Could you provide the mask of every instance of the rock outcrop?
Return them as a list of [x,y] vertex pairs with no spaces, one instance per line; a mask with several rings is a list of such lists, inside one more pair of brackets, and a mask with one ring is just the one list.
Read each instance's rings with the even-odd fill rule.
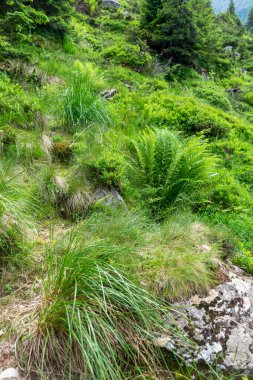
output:
[[227,267],[223,266],[223,272],[227,279],[224,283],[210,290],[208,296],[203,298],[196,296],[192,297],[187,303],[174,305],[177,310],[167,319],[171,323],[176,323],[184,334],[185,338],[179,337],[177,339],[163,336],[157,339],[156,344],[169,350],[176,352],[188,362],[204,363],[208,365],[216,365],[225,372],[234,372],[246,374],[253,378],[253,279],[245,274],[239,269],[233,266]]

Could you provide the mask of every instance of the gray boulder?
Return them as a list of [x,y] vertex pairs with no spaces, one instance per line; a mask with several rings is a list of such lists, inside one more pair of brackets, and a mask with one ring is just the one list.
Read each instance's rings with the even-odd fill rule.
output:
[[109,207],[111,206],[113,207],[124,204],[124,201],[122,197],[118,192],[118,191],[114,189],[110,190],[102,188],[98,188],[95,192],[93,196],[93,200],[95,203],[99,203],[100,202]]
[[120,8],[121,6],[121,4],[116,0],[102,0],[101,5],[102,7],[107,8]]
[[[175,305],[178,311],[173,313],[167,319],[169,323],[176,324],[185,335],[184,340],[180,337],[177,339],[171,336],[159,336],[155,342],[159,347],[163,347],[175,352],[182,356],[190,363],[195,362],[200,363],[204,363],[208,365],[217,364],[220,369],[226,372],[234,372],[248,375],[251,379],[253,376],[253,279],[244,274],[244,272],[233,266],[227,267],[223,266],[224,283],[210,290],[209,294],[205,297],[194,296],[187,302]],[[189,338],[188,342],[185,338]]]

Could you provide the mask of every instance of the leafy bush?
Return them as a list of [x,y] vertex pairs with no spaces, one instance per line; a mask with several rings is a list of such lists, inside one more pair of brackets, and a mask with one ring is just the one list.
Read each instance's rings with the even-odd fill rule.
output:
[[140,46],[124,43],[121,45],[114,45],[105,49],[103,53],[104,58],[112,63],[124,65],[140,71],[148,68],[150,64],[152,59],[149,53],[141,50]]
[[7,125],[13,123],[20,127],[25,128],[32,126],[38,112],[39,108],[36,99],[31,96],[28,96],[24,90],[19,84],[15,84],[10,80],[6,74],[0,74],[0,108],[1,116],[4,120]]
[[213,191],[210,196],[210,200],[216,204],[222,209],[233,211],[231,210],[243,210],[247,209],[253,205],[252,198],[246,187],[241,185],[232,175],[228,173],[225,170],[220,172],[220,181],[216,185]]
[[71,6],[69,0],[63,0],[60,4],[56,1],[46,0],[39,0],[28,2],[25,0],[21,0],[13,1],[3,0],[0,6],[0,11],[1,31],[13,40],[28,40],[31,30],[42,28],[47,31],[52,31],[61,36],[66,32],[67,28],[66,20],[69,19],[71,12]]
[[119,380],[135,374],[142,375],[148,372],[152,373],[154,367],[159,365],[159,351],[155,351],[152,346],[153,331],[160,331],[162,324],[158,310],[162,310],[159,302],[139,287],[130,282],[109,264],[110,260],[118,255],[119,251],[107,245],[96,244],[88,245],[78,243],[77,231],[71,235],[65,249],[62,244],[54,248],[50,248],[47,255],[46,278],[43,273],[42,290],[42,301],[38,304],[34,313],[32,335],[24,331],[24,349],[18,351],[21,355],[29,353],[29,363],[41,373],[48,374],[56,371],[61,378],[80,378],[78,377]]
[[87,176],[95,182],[99,184],[102,184],[110,187],[114,187],[121,190],[122,184],[122,180],[124,172],[123,161],[123,157],[116,153],[103,150],[99,156],[91,157],[89,155],[83,159],[79,159],[79,168],[81,169],[83,168]]
[[231,117],[230,117],[224,112],[208,105],[200,103],[199,99],[193,98],[195,97],[172,95],[161,91],[151,95],[147,100],[143,107],[144,116],[147,122],[152,125],[163,126],[169,125],[176,128],[183,130],[190,133],[201,133],[207,136],[214,137],[225,136],[231,127],[236,125],[236,121]]
[[132,151],[133,157],[131,161],[131,166],[134,177],[129,178],[132,183],[137,180],[142,193],[148,203],[155,214],[159,214],[166,211],[167,208],[179,203],[188,202],[195,196],[207,185],[215,171],[216,159],[208,154],[204,142],[199,139],[194,137],[185,141],[179,139],[178,135],[168,130],[156,130],[148,130],[138,135],[136,139],[132,141]]
[[222,110],[227,111],[231,110],[231,105],[228,98],[223,94],[217,90],[211,88],[197,87],[194,91],[195,93],[198,97],[206,100],[212,105],[222,109]]
[[65,162],[69,162],[71,158],[73,153],[72,151],[71,144],[67,141],[62,140],[54,142],[53,147],[53,156],[60,161],[64,163]]

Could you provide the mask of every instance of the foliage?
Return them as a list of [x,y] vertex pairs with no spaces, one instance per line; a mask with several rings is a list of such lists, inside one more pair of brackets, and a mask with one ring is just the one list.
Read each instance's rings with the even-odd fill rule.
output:
[[71,12],[70,2],[67,0],[61,1],[60,5],[57,1],[45,0],[34,0],[30,1],[22,0],[12,1],[4,0],[0,6],[1,30],[5,35],[14,40],[24,40],[28,38],[30,31],[43,27],[48,31],[52,31],[62,36],[67,29],[66,21],[68,20]]
[[198,65],[201,67],[210,67],[217,59],[217,54],[221,44],[221,39],[215,21],[215,15],[209,0],[204,0],[201,2],[193,0],[181,1],[170,0],[169,2],[153,0],[145,0],[142,12],[142,25],[146,31],[146,36],[151,47],[159,52],[161,56],[174,62],[189,65]]
[[123,46],[114,45],[108,48],[103,51],[103,55],[105,59],[113,63],[125,65],[139,71],[143,70],[147,70],[150,65],[152,59],[149,53],[141,50],[140,46],[136,45],[126,44],[121,45]]
[[1,114],[0,118],[7,124],[11,124],[13,123],[23,128],[28,128],[32,127],[37,115],[39,111],[39,107],[34,97],[28,95],[20,85],[12,82],[6,74],[0,74],[0,110]]
[[81,158],[79,161],[79,168],[81,169],[83,168],[89,178],[91,178],[94,182],[119,189],[122,187],[122,181],[124,170],[124,165],[122,157],[117,153],[115,153],[104,150],[98,157],[90,157],[89,155],[83,159]]
[[133,172],[138,181],[143,195],[155,214],[159,214],[166,211],[167,208],[179,203],[185,202],[189,203],[194,193],[195,197],[208,183],[215,170],[215,159],[208,154],[205,145],[200,139],[192,138],[182,142],[176,134],[168,130],[154,129],[142,133],[132,142],[133,150],[133,159],[132,166]]
[[[143,26],[147,28],[150,46],[155,49],[164,57],[172,60],[176,63],[192,64],[196,58],[196,53],[195,46],[197,39],[197,34],[194,23],[191,10],[189,6],[189,1],[179,0],[181,1],[171,0],[167,3],[162,3],[162,7],[159,7],[159,2],[157,3],[150,0],[152,5],[147,5],[146,7],[153,10],[154,14],[152,18],[149,14],[147,19],[144,18]],[[146,22],[151,18],[154,19],[150,25]],[[158,9],[154,6],[158,4]]]

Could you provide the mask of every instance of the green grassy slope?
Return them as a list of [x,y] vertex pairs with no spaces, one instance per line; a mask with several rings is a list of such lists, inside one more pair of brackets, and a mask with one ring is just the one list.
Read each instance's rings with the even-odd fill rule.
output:
[[[22,332],[18,323],[24,316],[18,315],[16,333],[22,336],[20,352],[31,353],[31,371],[39,366],[50,372],[57,361],[57,370],[72,371],[72,363],[78,373],[84,371],[77,352],[88,350],[82,340],[91,339],[90,348],[93,355],[88,359],[100,369],[93,377],[104,379],[110,371],[110,378],[138,378],[137,366],[144,378],[154,378],[153,367],[144,361],[142,355],[153,355],[143,341],[142,333],[150,329],[149,319],[158,329],[157,314],[141,316],[140,310],[149,296],[147,304],[156,309],[165,305],[154,302],[153,295],[158,295],[169,301],[177,301],[205,291],[220,280],[216,268],[216,257],[228,257],[248,271],[252,272],[253,199],[252,194],[253,172],[253,79],[249,72],[242,73],[239,65],[221,79],[217,79],[214,72],[208,79],[191,69],[179,70],[177,66],[170,70],[149,53],[144,43],[136,40],[138,21],[120,9],[115,11],[103,11],[95,20],[79,14],[71,20],[71,31],[62,43],[49,36],[33,35],[30,45],[23,43],[16,49],[30,57],[28,62],[18,59],[1,62],[0,85],[0,136],[1,142],[0,203],[1,221],[0,258],[3,271],[0,302],[9,311],[16,302],[25,302],[27,311]],[[208,180],[202,185],[197,181],[191,186],[180,187],[176,201],[170,203],[165,213],[157,213],[157,192],[144,182],[136,183],[131,166],[136,158],[132,143],[149,128],[153,130],[164,129],[172,132],[173,144],[177,144],[185,154],[186,146],[195,149],[179,159],[192,158],[197,152],[192,138],[198,137],[198,143],[206,147],[207,156],[215,158],[216,164]],[[59,326],[83,343],[74,348],[73,362],[65,369],[65,357],[54,357],[53,363],[42,358],[45,349],[48,355],[67,342],[65,335],[61,341],[56,333],[50,346],[43,346],[49,335],[48,325],[55,332]],[[99,187],[117,190],[124,199],[124,204],[114,208],[107,207],[103,202],[90,202],[94,193]],[[102,344],[109,345],[115,368],[108,366],[108,357],[102,355],[102,346],[99,360],[92,349],[99,334],[103,336]],[[181,174],[174,177],[174,184],[189,178],[190,167],[186,164],[179,166]],[[82,311],[89,304],[85,321],[78,321],[77,300]],[[85,258],[79,272],[70,253]],[[6,330],[5,339],[11,331],[9,321],[5,314],[0,323]],[[112,98],[106,99],[100,94],[111,89],[117,90]],[[115,351],[111,334],[118,326],[117,347]],[[127,319],[121,308],[139,310]],[[243,91],[239,94],[231,95],[226,90],[238,87]],[[131,286],[117,274],[113,271],[122,272],[132,282]],[[83,272],[93,280],[92,285],[96,290],[95,297]],[[103,323],[101,327],[93,310],[97,306]],[[91,301],[87,302],[83,289],[92,294]],[[88,330],[77,329],[90,319]],[[127,340],[126,327],[133,335]],[[75,287],[78,282],[82,284],[82,292]],[[141,352],[138,363],[132,358]],[[74,278],[77,282],[68,283],[67,278]],[[23,291],[28,277],[30,286]],[[137,335],[139,340],[137,346],[133,344]],[[71,276],[66,276],[65,269],[71,271]],[[74,237],[67,234],[74,228]],[[108,296],[108,305],[101,301]],[[72,250],[69,240],[76,245]],[[119,351],[124,360],[118,360]],[[66,233],[67,239],[60,240]],[[36,332],[31,338],[31,330]]]

